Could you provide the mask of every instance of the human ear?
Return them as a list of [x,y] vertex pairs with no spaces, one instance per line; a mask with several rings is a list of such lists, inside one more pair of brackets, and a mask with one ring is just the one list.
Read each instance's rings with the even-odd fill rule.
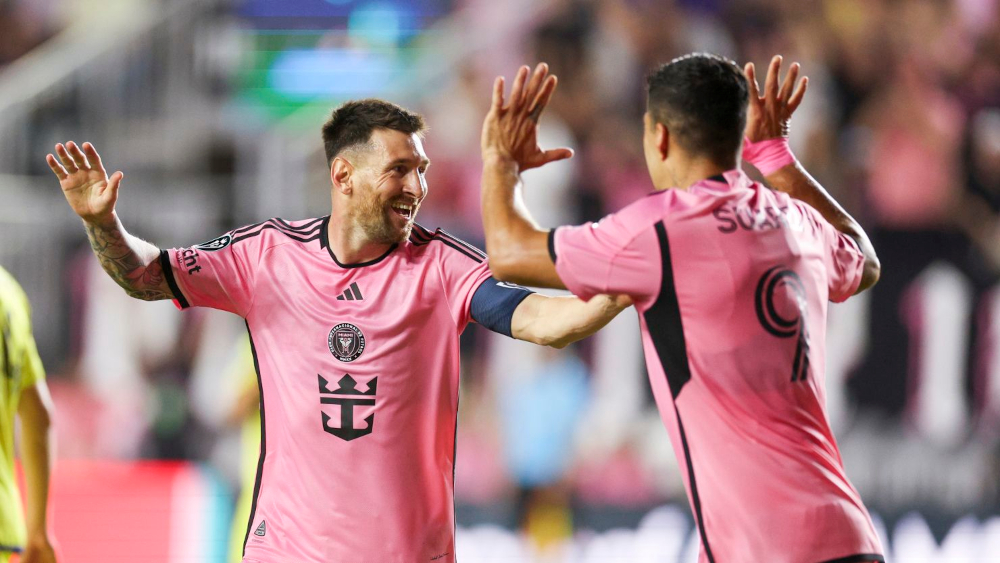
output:
[[350,194],[353,190],[353,181],[354,168],[352,164],[344,158],[337,157],[331,162],[330,172],[332,185],[334,189],[344,194]]
[[666,160],[669,154],[670,132],[664,124],[660,123],[655,123],[655,145],[661,160]]

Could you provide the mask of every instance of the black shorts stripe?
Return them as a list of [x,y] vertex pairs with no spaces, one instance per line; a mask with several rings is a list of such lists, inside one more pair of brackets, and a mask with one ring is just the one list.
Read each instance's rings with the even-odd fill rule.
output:
[[660,248],[662,268],[661,286],[656,302],[643,314],[660,363],[664,370],[672,396],[687,469],[692,504],[704,551],[709,563],[715,563],[704,522],[702,507],[698,491],[695,472],[686,434],[677,402],[677,398],[683,387],[691,378],[690,366],[688,360],[682,320],[677,296],[668,238],[664,223],[661,221],[654,224]]
[[243,554],[245,555],[246,546],[255,517],[262,481],[263,468],[266,452],[265,403],[258,358],[251,331],[248,323],[246,323],[251,350],[258,384],[259,396],[260,418],[261,429],[260,434],[260,450],[253,493],[251,508],[248,521],[246,534],[243,544]]
[[305,243],[315,240],[318,240],[320,236],[319,232],[315,233],[308,237],[298,236],[287,231],[280,227],[270,223],[264,223],[259,230],[253,231],[234,238],[231,242],[231,244],[235,244],[243,240],[255,237],[261,234],[268,229],[273,229],[294,240]]
[[866,554],[857,554],[835,559],[824,561],[820,563],[867,563],[875,561],[876,562],[884,563],[885,560],[882,554],[875,554],[870,553]]
[[173,272],[168,250],[162,250],[159,257],[161,268],[168,286],[176,299],[180,305],[182,310],[191,307],[177,284]]

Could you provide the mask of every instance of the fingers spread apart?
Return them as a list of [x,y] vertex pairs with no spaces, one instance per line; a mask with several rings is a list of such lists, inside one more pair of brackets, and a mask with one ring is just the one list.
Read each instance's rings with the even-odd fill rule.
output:
[[60,181],[66,178],[68,175],[67,171],[52,154],[46,154],[46,160],[47,164]]

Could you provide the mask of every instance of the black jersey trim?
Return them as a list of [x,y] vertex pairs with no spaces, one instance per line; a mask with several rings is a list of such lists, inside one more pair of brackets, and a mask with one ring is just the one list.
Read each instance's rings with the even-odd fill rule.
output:
[[287,232],[291,232],[297,234],[307,234],[314,229],[322,222],[323,218],[313,219],[302,225],[298,226],[293,226],[281,218],[272,218],[261,222],[236,229],[232,232],[233,237],[253,230],[266,224],[270,224]]
[[[231,244],[237,243],[243,240],[255,237],[261,234],[268,229],[273,229],[296,241],[306,243],[320,239],[320,233],[314,233],[307,237],[299,236],[288,231],[276,224],[266,222],[261,225],[259,229],[255,231],[246,233],[233,238]],[[305,235],[310,233],[299,233]]]
[[553,229],[548,232],[547,239],[547,247],[550,258],[555,265],[557,259],[557,255],[555,247],[555,233],[556,229]]
[[433,232],[419,224],[414,223],[414,227],[411,233],[426,242],[439,238],[444,238],[452,242],[461,246],[484,259],[487,259],[487,254],[482,250],[476,246],[442,229],[438,228]]
[[691,491],[691,498],[694,509],[698,527],[704,550],[709,563],[715,563],[706,532],[700,498],[697,487],[693,465],[686,435],[679,411],[676,404],[676,400],[674,400],[675,414],[677,418],[678,426],[683,448]]
[[481,263],[486,260],[486,254],[474,246],[451,235],[440,229],[432,233],[425,228],[415,223],[409,241],[416,246],[423,246],[434,241],[439,241],[448,246],[458,251],[478,263]]
[[265,406],[261,375],[257,353],[248,321],[246,324],[253,359],[254,367],[257,377],[259,396],[260,424],[260,450],[255,480],[251,507],[245,537],[243,544],[243,555],[245,556],[246,547],[256,514],[257,506],[262,483],[263,469],[266,452]]
[[684,334],[671,261],[669,242],[664,224],[661,220],[654,225],[660,247],[662,267],[661,287],[656,302],[644,313],[654,345],[666,375],[673,398],[677,398],[682,389],[691,379]]
[[19,554],[23,552],[23,548],[19,546],[13,546],[0,544],[0,552],[18,553]]
[[433,239],[434,234],[420,224],[414,223],[413,228],[410,234],[427,242]]
[[174,276],[168,250],[161,250],[159,257],[161,268],[168,286],[181,308],[185,309],[190,307],[189,303],[181,291]]
[[445,238],[462,246],[486,260],[487,257],[486,253],[477,247],[453,235],[442,229],[438,229],[437,232],[440,236]]
[[328,228],[330,216],[323,217],[321,232],[318,235],[321,247],[326,248],[331,258],[339,267],[347,269],[359,268],[374,265],[380,262],[390,255],[398,246],[395,242],[387,249],[385,253],[375,259],[364,262],[349,264],[344,264],[339,261],[333,252],[329,244],[328,233]]
[[835,559],[823,561],[822,563],[868,563],[874,561],[884,563],[885,560],[883,555],[870,553],[864,554],[857,554]]
[[415,237],[411,236],[410,241],[414,246],[423,246],[429,244],[434,241],[438,241],[454,249],[478,263],[482,263],[484,258],[467,250],[463,247],[445,238],[436,236],[428,241],[422,241]]
[[682,389],[692,378],[687,353],[682,320],[676,290],[668,238],[663,221],[659,221],[654,225],[660,249],[662,267],[661,286],[656,302],[643,314],[654,347],[670,388],[686,463],[692,503],[704,551],[709,563],[715,563],[705,527],[703,513],[691,455],[679,408],[677,404],[677,398]]

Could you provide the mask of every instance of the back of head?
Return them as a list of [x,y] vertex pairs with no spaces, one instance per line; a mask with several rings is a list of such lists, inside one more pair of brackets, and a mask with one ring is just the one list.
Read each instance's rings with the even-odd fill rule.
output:
[[731,165],[738,153],[745,129],[749,94],[747,81],[742,71],[733,61],[712,54],[694,53],[674,59],[657,69],[648,78],[648,108],[654,123],[662,123],[681,147],[693,155],[706,157],[721,165]]
[[379,99],[365,99],[346,102],[336,109],[322,128],[322,135],[328,164],[337,156],[346,150],[359,148],[369,142],[373,131],[382,128],[395,130],[406,134],[423,133],[425,126],[422,117],[399,106]]

